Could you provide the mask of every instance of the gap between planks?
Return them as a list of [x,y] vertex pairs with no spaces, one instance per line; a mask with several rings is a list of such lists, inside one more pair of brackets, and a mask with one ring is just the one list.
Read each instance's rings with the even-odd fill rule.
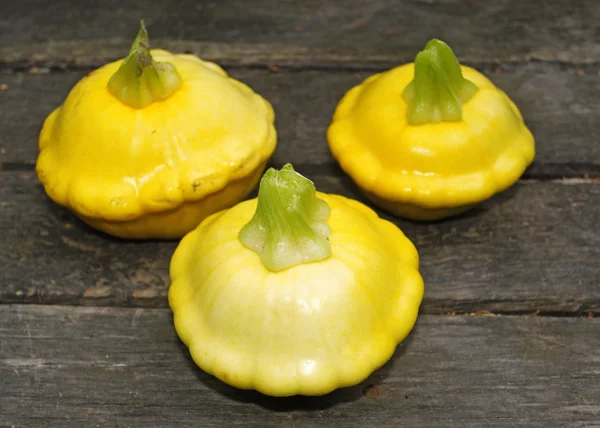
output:
[[[289,73],[307,71],[342,72],[382,72],[392,68],[412,61],[412,59],[405,59],[391,60],[381,64],[375,63],[371,64],[334,62],[330,63],[319,63],[301,62],[297,63],[277,60],[252,63],[241,63],[231,59],[222,60],[218,57],[202,56],[203,60],[217,63],[224,68],[232,70],[268,70],[272,72],[285,72]],[[483,72],[518,72],[522,71],[543,73],[552,72],[562,72],[591,75],[600,74],[600,62],[596,63],[582,64],[553,61],[532,60],[534,61],[510,62],[492,62],[460,61],[464,65],[469,66]],[[13,61],[5,61],[0,56],[0,74],[24,73],[35,74],[44,74],[77,71],[91,71],[107,63],[122,58],[93,59],[83,62],[73,60],[49,59],[38,60],[24,59]]]
[[[212,61],[229,68],[245,68],[329,71],[381,71],[405,63],[413,61],[417,52],[402,51],[395,54],[362,52],[358,54],[350,51],[346,54],[340,53],[341,47],[324,47],[269,43],[241,43],[207,42],[188,40],[152,39],[152,46],[176,53],[186,53],[196,55],[207,61]],[[124,57],[130,49],[131,40],[119,39],[101,40],[57,41],[0,46],[0,72],[36,70],[55,71],[66,71],[87,70],[99,67],[103,64]],[[467,52],[461,55],[461,51],[457,52],[460,62],[485,71],[499,69],[503,71],[528,70],[535,71],[555,71],[562,70],[597,74],[600,70],[600,60],[589,52],[584,55],[571,56],[541,48],[524,54],[484,58],[473,56]],[[587,51],[597,51],[597,48],[590,47]]]
[[[600,183],[600,165],[592,164],[545,164],[537,165],[533,164],[527,169],[519,180],[522,183],[548,182],[562,184],[573,184]],[[294,163],[295,168],[303,170],[305,174],[313,174],[322,175],[337,169],[339,170],[339,164],[332,162],[319,164],[310,164]],[[24,162],[8,162],[2,163],[0,158],[0,172],[30,172],[35,171],[35,164]],[[278,169],[284,166],[277,163],[269,162],[266,167],[273,167]]]
[[[45,301],[40,293],[30,296],[31,300],[20,299],[16,300],[0,300],[0,307],[9,307],[17,305],[27,306],[96,308],[138,310],[168,310],[168,304],[165,298],[161,297],[145,299],[142,303],[120,304],[116,305],[110,300],[83,298],[75,298],[71,301],[61,299]],[[558,318],[600,318],[600,301],[594,306],[590,307],[586,310],[571,311],[567,310],[560,311],[556,310],[476,310],[478,311],[456,309],[449,311],[432,311],[426,304],[419,309],[419,316],[478,317],[505,317]],[[475,307],[478,302],[460,302],[465,306]]]
[[[176,53],[183,53],[197,55],[206,61],[215,62],[227,69],[265,69],[274,72],[328,71],[335,72],[380,72],[413,61],[415,56],[400,55],[396,56],[386,55],[355,57],[323,52],[313,48],[300,55],[273,54],[271,47],[260,48],[230,45],[223,48],[217,43],[209,43],[186,41],[158,40],[154,44]],[[119,43],[119,48],[113,47],[109,41],[95,41],[103,55],[91,56],[87,53],[97,49],[85,49],[76,42],[56,42],[33,45],[0,48],[0,74],[22,72],[35,74],[76,71],[90,71],[110,62],[120,59],[130,50],[125,41]],[[487,60],[459,56],[461,64],[473,67],[483,72],[516,72],[520,71],[537,72],[563,72],[593,75],[600,74],[600,60],[568,61],[534,55],[517,59]],[[301,52],[308,49],[300,46],[281,47],[281,49]],[[259,54],[249,55],[245,52],[258,50]],[[40,54],[40,52],[51,52],[48,54]]]

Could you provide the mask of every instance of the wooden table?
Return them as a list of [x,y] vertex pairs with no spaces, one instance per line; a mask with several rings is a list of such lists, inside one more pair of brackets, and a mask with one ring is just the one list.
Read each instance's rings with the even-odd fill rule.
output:
[[[0,5],[0,266],[0,427],[324,427],[600,427],[600,248],[600,5],[598,1],[450,0],[316,0],[300,1],[236,0],[164,2],[109,0],[97,2],[23,0]],[[276,167],[290,161],[322,190],[364,200],[334,162],[325,143],[325,131],[337,102],[346,90],[370,74],[411,60],[432,36],[450,43],[463,63],[478,67],[515,100],[537,140],[537,159],[517,185],[464,216],[427,225],[394,219],[419,249],[426,291],[416,328],[389,363],[360,385],[317,398],[270,399],[257,393],[232,389],[198,369],[176,336],[166,298],[169,284],[168,264],[176,242],[122,242],[93,231],[47,199],[34,173],[39,129],[45,116],[63,100],[71,86],[92,68],[125,55],[142,17],[146,20],[153,46],[180,52],[189,51],[219,63],[271,101],[276,111],[279,145],[271,163]]]

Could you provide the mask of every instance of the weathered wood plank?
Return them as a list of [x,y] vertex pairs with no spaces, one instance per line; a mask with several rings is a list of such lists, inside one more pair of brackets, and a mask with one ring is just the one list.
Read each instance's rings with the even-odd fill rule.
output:
[[337,65],[371,67],[386,67],[412,58],[429,38],[436,37],[449,41],[465,62],[524,62],[535,60],[584,64],[600,62],[600,47],[597,43],[600,11],[595,0],[574,1],[546,0],[542,8],[538,3],[515,0],[499,0],[492,2],[469,0],[402,1],[398,0],[304,1],[279,1],[261,0],[250,2],[243,0],[156,2],[108,0],[80,7],[75,0],[57,0],[49,4],[41,0],[25,0],[18,2],[3,2],[0,8],[0,62],[9,65],[32,59],[52,64],[94,64],[121,56],[127,51],[140,19],[145,18],[155,45],[176,50],[189,50],[228,64],[258,64],[271,63],[308,66]]
[[[596,224],[600,214],[600,183],[537,182],[520,184],[462,217],[431,224],[418,224],[383,216],[396,222],[417,247],[421,256],[421,270],[427,285],[422,313],[489,311],[505,313],[535,312],[600,313],[600,232]],[[4,267],[0,272],[0,302],[19,302],[106,305],[165,306],[169,280],[168,263],[176,244],[152,242],[135,243],[116,240],[94,232],[48,200],[32,172],[2,172],[0,176],[0,234],[3,238],[0,255]],[[336,171],[324,174],[301,167],[299,171],[311,178],[321,191],[341,194],[363,200],[349,180]]]
[[[513,73],[489,73],[490,78],[511,96],[519,106],[537,140],[537,160],[527,172],[527,177],[600,177],[600,76],[583,76],[562,72],[544,74],[517,72]],[[233,76],[247,83],[273,103],[276,113],[276,124],[279,134],[279,144],[273,159],[273,164],[282,164],[289,161],[299,164],[326,164],[334,162],[327,145],[325,135],[336,105],[347,90],[367,77],[367,73],[337,73],[314,71],[272,73],[266,70],[230,70]],[[42,122],[50,111],[61,103],[72,86],[84,75],[80,71],[56,74],[36,75],[19,74],[11,75],[0,75],[0,82],[8,86],[0,95],[3,111],[0,117],[0,156],[8,169],[15,164],[33,164],[38,154],[37,141]]]
[[0,307],[0,418],[5,425],[21,427],[140,426],[149,428],[181,426],[224,427],[318,427],[333,425],[354,428],[373,426],[388,428],[403,426],[430,428],[443,427],[597,427],[600,419],[600,382],[598,336],[600,320],[583,318],[428,316],[420,317],[414,332],[398,349],[391,361],[360,385],[338,391],[323,397],[294,397],[286,399],[272,399],[253,392],[233,389],[198,369],[174,333],[170,311],[4,305]]

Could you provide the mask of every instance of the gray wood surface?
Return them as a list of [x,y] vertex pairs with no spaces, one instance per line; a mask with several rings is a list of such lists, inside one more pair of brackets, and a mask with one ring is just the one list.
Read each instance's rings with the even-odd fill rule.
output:
[[[537,154],[535,162],[526,173],[526,177],[543,178],[600,176],[600,75],[580,75],[564,72],[541,73],[523,72],[499,73],[487,73],[493,81],[510,95],[520,108],[537,141]],[[235,70],[230,70],[233,76],[249,84],[272,103],[276,112],[276,124],[279,135],[279,144],[271,163],[278,165],[290,162],[297,164],[329,164],[334,162],[327,145],[325,135],[336,105],[346,91],[366,78],[370,73],[331,72],[313,71],[272,73],[266,70]],[[0,82],[8,86],[0,95],[3,113],[0,117],[0,156],[6,169],[18,168],[23,165],[33,165],[38,153],[38,137],[42,122],[50,111],[61,103],[70,89],[85,73],[79,72],[69,73],[0,75]]]
[[[421,224],[385,217],[396,222],[419,249],[426,290],[422,312],[429,313],[488,311],[501,312],[600,313],[600,235],[596,224],[600,214],[600,182],[524,182],[501,194],[464,216],[437,223]],[[168,265],[176,243],[143,242],[137,243],[116,240],[93,231],[47,199],[33,172],[1,172],[0,177],[0,233],[3,237],[0,258],[5,264],[0,273],[0,302],[19,302],[149,306],[165,306],[169,278]],[[349,180],[336,171],[321,173],[301,166],[299,171],[312,179],[320,190],[364,200]]]
[[545,0],[542,6],[536,1],[508,0],[484,1],[468,0],[361,0],[257,1],[237,0],[160,2],[111,0],[90,3],[82,8],[76,0],[57,0],[50,3],[40,0],[23,0],[16,2],[2,1],[0,8],[0,62],[9,66],[30,61],[61,65],[94,64],[123,55],[134,36],[140,18],[145,18],[153,41],[168,48],[190,50],[229,64],[257,64],[274,63],[295,66],[325,66],[340,65],[372,68],[384,67],[409,59],[432,37],[442,38],[452,45],[464,61],[482,63],[523,63],[531,61],[547,61],[597,65],[600,59],[600,47],[597,43],[600,12],[596,0]]
[[175,335],[170,310],[154,310],[3,305],[0,309],[0,426],[37,428],[97,426],[158,428],[179,426],[268,428],[272,427],[309,428],[335,425],[346,428],[373,426],[384,428],[491,427],[560,427],[587,428],[598,427],[600,422],[600,349],[597,345],[600,319],[531,317],[421,316],[413,333],[397,350],[391,361],[360,385],[337,391],[321,398],[299,397],[272,399],[253,392],[231,388],[199,370]]

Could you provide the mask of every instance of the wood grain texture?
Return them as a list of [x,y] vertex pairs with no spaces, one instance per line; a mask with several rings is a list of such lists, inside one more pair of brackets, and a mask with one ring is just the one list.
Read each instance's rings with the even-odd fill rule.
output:
[[5,305],[0,307],[0,376],[3,386],[0,390],[0,425],[33,428],[100,426],[157,428],[178,426],[227,427],[295,427],[310,428],[334,425],[349,428],[372,426],[387,428],[406,426],[418,428],[457,427],[597,427],[600,419],[600,382],[598,336],[600,320],[517,317],[421,316],[411,336],[399,347],[391,360],[361,385],[336,391],[324,397],[294,397],[286,399],[272,399],[253,392],[233,389],[198,369],[174,333],[170,311],[108,308],[85,308]]
[[[581,76],[564,72],[546,73],[515,72],[511,73],[488,73],[489,77],[516,102],[537,140],[537,153],[535,162],[526,173],[526,177],[541,178],[572,177],[600,177],[600,75]],[[313,71],[272,73],[266,70],[236,70],[230,70],[232,76],[248,84],[272,103],[276,112],[276,124],[279,135],[278,147],[272,160],[273,164],[280,165],[290,161],[296,164],[330,164],[334,162],[326,142],[326,131],[337,103],[346,91],[366,78],[370,73],[329,72]],[[80,72],[69,73],[0,75],[0,82],[8,86],[0,95],[4,113],[0,117],[0,156],[6,169],[34,163],[38,153],[38,135],[45,117],[64,100],[71,88],[85,74]]]
[[[490,311],[503,313],[540,312],[580,314],[590,312],[600,313],[600,234],[596,223],[600,213],[600,183],[537,182],[519,184],[463,216],[438,223],[422,224],[395,219],[382,212],[383,217],[394,221],[416,245],[421,257],[421,270],[426,286],[422,313]],[[99,305],[152,306],[165,307],[169,280],[168,265],[177,243],[142,242],[137,243],[115,240],[92,230],[46,198],[34,174],[29,172],[2,172],[0,176],[0,234],[3,238],[0,254],[4,266],[0,273],[0,302],[20,302]],[[350,180],[333,171],[324,175],[300,166],[299,171],[313,180],[320,191],[341,194],[364,201]]]
[[110,0],[90,3],[83,9],[76,0],[56,0],[50,3],[40,0],[25,0],[18,2],[2,2],[0,9],[0,62],[9,65],[30,61],[58,65],[96,64],[125,55],[136,31],[140,17],[145,19],[155,46],[176,50],[189,50],[228,64],[288,64],[294,66],[338,66],[387,67],[413,58],[430,38],[437,37],[451,43],[463,61],[482,63],[520,63],[537,60],[586,64],[600,62],[599,29],[600,11],[595,0],[546,0],[542,8],[535,2],[516,0],[483,1],[479,0],[353,0],[345,1],[333,0],[285,1],[259,0],[250,2],[243,0],[150,2]]

